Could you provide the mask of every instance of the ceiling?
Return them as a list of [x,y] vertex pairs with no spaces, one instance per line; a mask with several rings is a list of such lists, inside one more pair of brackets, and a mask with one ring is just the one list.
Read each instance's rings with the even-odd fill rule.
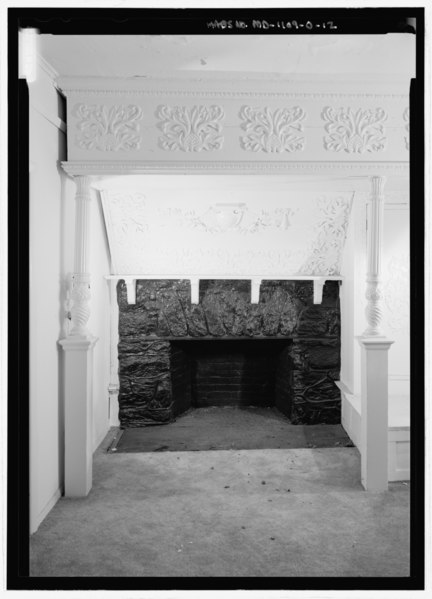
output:
[[39,54],[62,76],[89,76],[132,77],[177,72],[185,74],[196,72],[201,74],[221,72],[268,73],[287,75],[319,75],[323,76],[344,74],[374,77],[412,77],[415,73],[415,35],[401,33],[381,35],[252,35],[245,36],[235,35],[132,35],[124,36],[108,35],[61,35],[43,34],[39,36]]

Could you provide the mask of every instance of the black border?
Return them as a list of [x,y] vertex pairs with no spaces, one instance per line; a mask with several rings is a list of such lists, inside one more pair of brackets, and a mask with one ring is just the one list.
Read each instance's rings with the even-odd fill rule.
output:
[[[424,589],[424,494],[425,490],[424,431],[424,130],[424,7],[334,9],[330,8],[242,9],[170,9],[32,8],[24,7],[8,9],[8,44],[9,62],[8,85],[9,117],[9,254],[8,299],[9,303],[8,372],[8,489],[7,590],[189,590],[261,590],[419,590]],[[108,578],[104,577],[50,578],[29,576],[29,359],[28,355],[29,307],[29,178],[28,174],[29,122],[28,92],[26,82],[17,79],[18,65],[18,31],[20,27],[34,27],[42,33],[64,34],[186,34],[227,35],[269,34],[296,35],[315,33],[308,30],[284,31],[271,29],[265,30],[209,29],[205,24],[215,19],[302,21],[333,21],[339,28],[325,33],[350,34],[398,32],[414,32],[410,18],[416,18],[417,78],[412,84],[411,97],[410,153],[411,241],[411,362],[412,366],[411,411],[411,575],[407,578],[250,578]]]

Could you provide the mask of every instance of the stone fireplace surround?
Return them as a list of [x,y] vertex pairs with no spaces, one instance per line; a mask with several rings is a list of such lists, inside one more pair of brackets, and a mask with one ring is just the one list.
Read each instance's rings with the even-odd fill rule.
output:
[[[167,423],[196,403],[192,389],[197,382],[192,381],[193,344],[199,342],[232,341],[237,349],[245,341],[266,344],[264,353],[271,353],[275,363],[272,380],[267,384],[275,387],[273,396],[263,395],[264,405],[274,405],[289,417],[293,424],[340,423],[340,392],[334,381],[339,380],[340,362],[340,317],[338,281],[327,281],[324,287],[322,304],[313,304],[313,285],[311,281],[266,281],[262,283],[259,304],[250,304],[250,280],[201,280],[198,305],[191,304],[189,280],[138,280],[136,288],[136,304],[128,304],[126,284],[120,280],[117,287],[119,310],[119,417],[123,428]],[[234,405],[228,396],[221,404]],[[242,405],[244,394],[240,393],[238,405]]]

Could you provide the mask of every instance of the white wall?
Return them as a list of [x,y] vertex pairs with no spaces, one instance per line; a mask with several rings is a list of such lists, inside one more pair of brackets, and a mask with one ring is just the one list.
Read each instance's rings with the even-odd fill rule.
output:
[[341,273],[344,277],[340,292],[341,314],[341,381],[350,393],[359,394],[361,378],[360,367],[360,348],[356,336],[361,335],[366,326],[365,309],[366,269],[366,197],[364,193],[356,192],[354,196],[347,236],[342,258]]
[[64,158],[66,142],[60,118],[57,94],[47,74],[40,69],[36,82],[29,85],[30,97],[30,327],[29,335],[30,345],[30,527],[33,532],[60,496],[63,477],[63,415],[62,398],[61,357],[57,342],[62,333],[63,319],[62,311],[63,281],[66,259],[61,238],[74,221],[66,217],[72,208],[65,192],[68,184],[58,165],[58,160]]
[[109,428],[109,397],[108,388],[110,377],[110,307],[109,284],[104,275],[110,274],[109,252],[100,198],[98,191],[92,190],[91,216],[90,251],[89,267],[91,275],[91,315],[88,323],[88,327],[92,334],[99,337],[94,349],[93,373],[93,449],[96,449],[103,439]]
[[385,204],[384,217],[384,244],[382,260],[382,273],[384,298],[383,305],[384,332],[395,341],[389,352],[389,395],[410,397],[410,333],[409,320],[410,298],[409,273],[409,208],[407,195],[401,194],[396,195],[389,194]]
[[[39,69],[37,80],[29,85],[30,101],[30,335],[30,533],[34,532],[61,495],[63,484],[64,431],[63,414],[63,355],[57,341],[66,335],[67,323],[65,317],[68,274],[73,270],[75,207],[75,184],[63,172],[58,161],[66,159],[65,123],[58,117],[61,113],[58,96],[51,79],[44,70]],[[108,430],[109,336],[109,317],[108,286],[102,276],[109,272],[108,256],[101,210],[96,192],[92,203],[91,252],[90,266],[93,277],[93,313],[89,324],[93,334],[99,337],[94,356],[94,417],[93,446],[97,446]]]

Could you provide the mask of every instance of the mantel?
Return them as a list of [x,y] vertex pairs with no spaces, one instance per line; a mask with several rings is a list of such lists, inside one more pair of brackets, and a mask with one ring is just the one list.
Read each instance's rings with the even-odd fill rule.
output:
[[382,175],[405,178],[409,176],[409,161],[384,162],[364,161],[294,161],[275,162],[259,160],[249,161],[168,161],[123,161],[73,160],[61,162],[64,171],[71,176],[90,176],[100,178],[116,175],[165,175],[174,174],[203,175],[207,174],[232,175],[309,175],[318,177],[322,176],[343,177],[366,177]]
[[324,276],[292,275],[272,276],[270,277],[261,275],[247,276],[231,276],[179,275],[175,275],[169,274],[165,275],[121,274],[105,275],[106,280],[124,280],[127,288],[127,296],[129,304],[136,304],[136,284],[137,280],[159,280],[163,279],[172,280],[189,280],[191,285],[191,304],[199,304],[199,284],[200,280],[251,280],[251,303],[256,305],[259,301],[259,296],[261,283],[265,280],[304,280],[313,282],[313,300],[314,304],[321,304],[324,284],[328,280],[339,281],[343,281],[343,276],[332,276],[328,275]]
[[67,99],[68,155],[70,161],[65,166],[66,170],[79,168],[79,174],[114,172],[252,172],[309,172],[326,169],[333,164],[350,172],[364,166],[363,171],[376,176],[387,170],[405,168],[409,159],[409,86],[407,81],[395,83],[362,80],[300,83],[291,80],[216,80],[203,76],[198,79],[185,78],[181,81],[166,79],[61,78],[58,83]]

